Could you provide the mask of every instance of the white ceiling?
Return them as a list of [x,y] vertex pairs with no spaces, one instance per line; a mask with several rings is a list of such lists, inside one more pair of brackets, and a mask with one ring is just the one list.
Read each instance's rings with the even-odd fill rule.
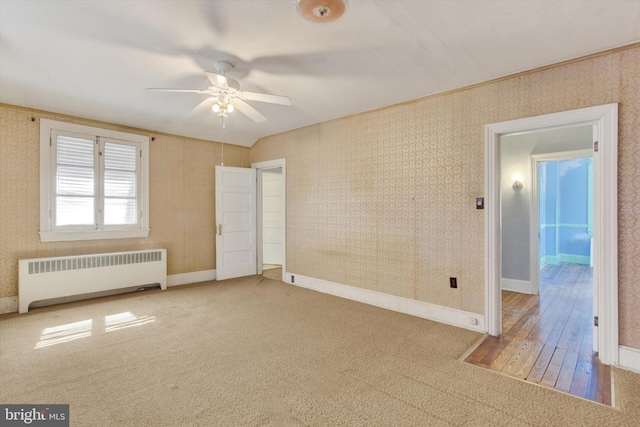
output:
[[[0,0],[0,102],[168,133],[249,146],[260,137],[417,98],[639,41],[640,37],[640,0],[528,1],[377,1],[351,0],[346,14],[335,22],[318,24],[306,21],[295,12],[294,0],[166,1],[24,1]],[[269,119],[257,125],[239,112],[231,113],[224,130],[212,110],[191,110],[203,100],[204,95],[144,91],[147,87],[205,88],[209,85],[204,71],[216,71],[214,65],[219,60],[228,60],[237,67],[228,74],[240,82],[241,89],[290,96],[293,107],[249,102]]]

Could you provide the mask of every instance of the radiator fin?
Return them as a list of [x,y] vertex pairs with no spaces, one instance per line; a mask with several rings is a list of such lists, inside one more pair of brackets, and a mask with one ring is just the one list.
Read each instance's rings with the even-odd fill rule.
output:
[[37,274],[73,270],[88,269],[121,265],[155,262],[162,261],[162,251],[147,251],[143,252],[103,255],[85,256],[78,256],[45,260],[32,261],[28,263],[28,274]]

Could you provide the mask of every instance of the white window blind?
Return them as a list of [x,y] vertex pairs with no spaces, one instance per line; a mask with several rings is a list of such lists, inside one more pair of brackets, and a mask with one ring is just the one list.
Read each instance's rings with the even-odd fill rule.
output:
[[55,208],[53,212],[55,227],[73,226],[85,228],[93,228],[97,225],[95,212],[96,204],[96,180],[95,139],[69,134],[65,135],[56,132],[51,136],[56,140],[55,199],[54,204]]
[[[41,120],[41,241],[76,240],[130,237],[146,237],[148,233],[148,160],[148,138],[144,137],[72,124]],[[94,131],[92,134],[78,131]]]
[[138,202],[138,151],[137,146],[110,141],[104,143],[104,225],[135,225],[138,220],[137,210]]

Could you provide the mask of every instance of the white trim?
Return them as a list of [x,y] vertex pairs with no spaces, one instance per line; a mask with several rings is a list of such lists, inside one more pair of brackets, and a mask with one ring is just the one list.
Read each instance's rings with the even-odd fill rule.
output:
[[19,297],[16,296],[12,297],[8,297],[0,298],[0,314],[12,313],[13,312],[18,312],[18,298]]
[[[40,238],[42,242],[131,238],[138,238],[149,237],[149,161],[150,153],[148,136],[111,130],[102,128],[46,119],[40,119],[40,186],[39,190],[40,202]],[[50,212],[52,207],[51,182],[51,169],[52,155],[51,136],[52,130],[57,130],[92,135],[140,144],[142,155],[140,162],[139,186],[141,191],[139,207],[141,218],[138,228],[125,228],[102,230],[55,231],[51,223]]]
[[[593,257],[589,256],[576,255],[568,254],[558,254],[554,256],[549,255],[545,256],[540,259],[540,268],[544,267],[544,266],[549,264],[556,265],[562,262],[565,263],[570,263],[586,265],[593,267]],[[593,237],[591,240],[591,252],[593,252]]]
[[603,364],[616,365],[618,360],[618,311],[617,178],[617,147],[618,105],[614,103],[598,106],[491,124],[485,126],[485,184],[486,198],[485,225],[485,304],[486,330],[490,335],[500,336],[502,323],[500,285],[501,257],[500,238],[500,139],[501,135],[591,124],[594,125],[596,139],[599,143],[599,151],[593,155],[594,171],[594,234],[598,243],[594,248],[594,285],[598,288],[597,309],[599,317],[598,339],[600,360]]
[[637,349],[624,346],[619,346],[619,359],[618,366],[625,369],[640,373],[640,349]]
[[533,281],[527,281],[512,279],[501,278],[501,289],[504,290],[534,295],[538,295],[538,288]]
[[257,221],[258,226],[257,233],[257,273],[262,275],[263,248],[262,245],[262,171],[270,169],[282,168],[282,204],[281,209],[283,221],[282,228],[282,281],[285,282],[286,274],[286,211],[286,158],[272,160],[252,163],[252,168],[256,168],[258,177],[257,200],[257,206],[258,210]]
[[591,257],[582,255],[564,254],[558,254],[558,261],[561,263],[569,263],[585,265],[590,266],[591,262]]
[[500,336],[502,329],[502,305],[500,285],[501,273],[501,224],[500,161],[499,134],[488,126],[485,126],[485,257],[485,331],[492,336]]
[[[287,272],[285,282],[304,288],[344,298],[383,308],[402,313],[479,332],[485,332],[485,323],[484,316],[474,313],[459,310],[402,297],[392,295],[309,277],[293,273]],[[295,278],[295,282],[290,281],[293,275]],[[473,318],[477,324],[471,324]]]
[[553,161],[568,160],[578,158],[589,158],[593,157],[593,149],[578,149],[576,150],[557,152],[542,153],[538,154],[532,154],[531,157],[537,162],[546,162]]
[[264,217],[263,210],[263,169],[256,169],[256,178],[257,182],[256,195],[256,226],[257,230],[256,235],[256,248],[257,270],[257,274],[260,275],[263,273],[264,256],[264,239],[263,232],[264,234],[263,217]]
[[[541,234],[539,204],[539,191],[538,162],[535,155],[532,155],[530,160],[531,168],[530,197],[529,205],[530,205],[529,219],[530,225],[529,237],[530,243],[530,277],[529,286],[534,285],[534,292],[529,292],[535,295],[539,294],[540,280],[540,269],[542,265],[540,261],[540,242]],[[503,281],[501,284],[502,289],[506,289]]]
[[41,242],[73,241],[88,240],[113,239],[132,238],[141,238],[148,237],[150,230],[148,229],[135,229],[131,230],[94,230],[72,231],[40,231],[39,233]]
[[169,287],[202,282],[216,280],[216,269],[206,270],[186,273],[169,275],[167,277],[167,286]]

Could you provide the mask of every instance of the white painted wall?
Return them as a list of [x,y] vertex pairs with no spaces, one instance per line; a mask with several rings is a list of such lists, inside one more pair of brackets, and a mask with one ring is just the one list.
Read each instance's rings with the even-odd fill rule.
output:
[[282,201],[282,168],[263,170],[262,179],[263,205],[263,264],[269,264],[282,265],[282,228],[283,224]]

